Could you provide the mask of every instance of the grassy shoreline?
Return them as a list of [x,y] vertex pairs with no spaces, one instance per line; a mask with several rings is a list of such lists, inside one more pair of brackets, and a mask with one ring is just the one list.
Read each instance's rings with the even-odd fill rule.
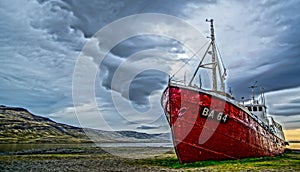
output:
[[[279,156],[273,157],[249,158],[238,160],[216,161],[206,161],[184,164],[179,164],[179,163],[173,150],[169,148],[112,148],[102,151],[101,148],[91,148],[87,151],[80,151],[86,148],[82,148],[69,152],[53,152],[35,153],[33,152],[25,154],[5,155],[0,155],[0,171],[79,171],[156,171],[300,171],[300,153],[291,151]],[[148,153],[152,157],[143,157],[138,154],[132,157],[122,157],[122,155],[129,154],[134,154],[135,151],[143,154]],[[112,154],[108,151],[115,151],[123,154]]]

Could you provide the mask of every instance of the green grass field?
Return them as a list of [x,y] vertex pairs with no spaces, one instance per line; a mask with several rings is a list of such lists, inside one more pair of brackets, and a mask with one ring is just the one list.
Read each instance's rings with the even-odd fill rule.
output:
[[191,171],[203,169],[221,171],[239,171],[241,170],[260,171],[276,170],[281,171],[300,171],[300,153],[294,153],[290,152],[276,157],[249,158],[237,160],[215,161],[204,161],[192,163],[180,164],[177,158],[172,156],[166,157],[159,157],[148,159],[137,160],[137,163],[142,165],[153,166],[167,167],[173,169],[191,170]]

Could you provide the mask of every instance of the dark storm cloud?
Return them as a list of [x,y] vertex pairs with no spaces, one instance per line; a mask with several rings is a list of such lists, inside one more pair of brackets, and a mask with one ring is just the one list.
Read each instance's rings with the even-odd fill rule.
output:
[[150,70],[148,70],[143,72],[136,76],[136,77],[131,83],[131,85],[129,91],[129,96],[130,100],[134,103],[138,105],[141,104],[146,104],[146,105],[150,103],[148,97],[152,92],[156,90],[160,90],[164,89],[164,88],[167,83],[167,79],[168,75],[167,74],[160,71]]
[[[251,24],[260,26],[256,28],[257,32],[253,33],[253,36],[259,36],[258,43],[259,45],[259,41],[272,40],[273,42],[267,42],[262,46],[259,54],[254,54],[248,57],[249,59],[253,59],[253,63],[247,67],[248,69],[244,71],[244,73],[229,82],[233,87],[236,87],[236,95],[239,96],[245,95],[250,90],[246,87],[257,81],[260,86],[263,86],[266,92],[296,87],[300,85],[300,80],[298,79],[298,74],[300,71],[300,66],[295,64],[300,64],[300,31],[299,33],[300,25],[300,16],[295,14],[300,4],[298,1],[280,2],[267,1],[258,5],[256,9],[270,9],[268,10],[262,10],[258,13],[253,14],[253,19],[248,22]],[[247,72],[251,73],[252,72],[259,71],[253,75],[248,75]],[[244,62],[245,66],[247,66],[247,61]],[[257,93],[259,93],[258,89]],[[238,87],[243,86],[245,87]]]
[[120,43],[113,48],[110,52],[115,55],[126,58],[127,57],[133,54],[143,50],[152,49],[159,49],[167,51],[170,51],[170,47],[175,48],[176,48],[176,52],[173,53],[184,53],[184,51],[178,42],[175,40],[170,39],[153,35],[145,35],[143,36],[136,36],[128,39]]
[[[107,0],[97,1],[89,1],[89,4],[84,0],[71,1],[65,0],[63,1],[68,4],[66,8],[70,9],[78,19],[73,26],[77,28],[83,32],[86,37],[90,37],[101,28],[105,25],[123,17],[130,15],[142,13],[160,13],[174,15],[180,17],[185,15],[182,11],[189,2],[197,2],[196,0],[190,1],[188,2],[183,0],[166,0],[162,2],[161,0],[152,0],[151,2],[147,0],[124,0],[120,1],[116,0],[111,1]],[[216,1],[205,0],[207,1],[201,1],[200,4],[204,4],[215,3]]]
[[282,123],[300,123],[300,120],[294,120],[290,121],[286,121]]
[[142,125],[136,128],[139,129],[146,130],[153,129],[157,129],[161,127],[159,126],[152,126]]
[[[153,49],[157,49],[175,54],[185,53],[184,51],[178,42],[165,38],[154,36],[145,36],[141,37],[134,37],[122,42],[116,46],[111,50],[111,54],[108,54],[99,67],[101,71],[99,76],[102,80],[99,80],[100,84],[107,89],[112,89],[111,84],[113,78],[116,71],[122,62],[128,57],[133,54],[144,50]],[[141,73],[136,76],[134,80],[130,83],[129,94],[122,92],[118,90],[122,95],[125,94],[124,97],[128,97],[131,102],[137,105],[144,105],[149,106],[149,102],[148,97],[153,91],[157,90],[161,90],[165,87],[167,79],[168,74],[155,70],[149,70],[143,71],[143,68],[141,68]],[[156,58],[162,58],[158,56],[152,57],[156,55],[152,54],[149,57],[145,56],[145,58],[152,58],[154,62]],[[127,73],[128,72],[133,69],[128,69]]]
[[274,91],[266,93],[266,98],[268,106],[269,104],[269,109],[268,109],[271,114],[276,116],[280,116],[284,119],[281,121],[292,120],[299,120],[300,112],[300,104],[299,100],[300,94],[300,87],[294,87],[296,88],[281,89],[283,90]]

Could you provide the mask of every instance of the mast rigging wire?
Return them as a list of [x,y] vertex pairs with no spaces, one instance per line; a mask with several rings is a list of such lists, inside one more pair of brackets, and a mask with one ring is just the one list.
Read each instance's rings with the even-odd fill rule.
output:
[[199,50],[195,53],[182,65],[170,78],[171,79],[186,65],[188,63],[203,49],[209,42],[210,44],[210,41],[208,41],[201,47],[199,48],[201,49],[197,49]]

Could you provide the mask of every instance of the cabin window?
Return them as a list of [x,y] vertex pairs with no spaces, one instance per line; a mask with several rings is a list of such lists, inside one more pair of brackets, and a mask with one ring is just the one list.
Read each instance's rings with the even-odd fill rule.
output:
[[253,108],[253,111],[257,111],[257,107],[255,105]]
[[249,111],[252,111],[251,107],[247,107]]
[[260,105],[259,110],[260,111],[262,111],[262,107]]

